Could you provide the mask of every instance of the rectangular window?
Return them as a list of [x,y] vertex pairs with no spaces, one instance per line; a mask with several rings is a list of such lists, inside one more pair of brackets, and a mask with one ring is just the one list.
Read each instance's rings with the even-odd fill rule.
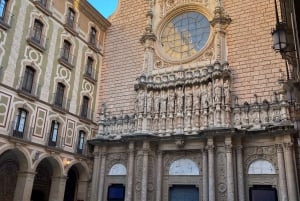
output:
[[43,23],[38,20],[35,20],[34,22],[34,26],[33,26],[31,39],[35,42],[39,44],[41,43],[43,28]]
[[88,57],[87,62],[86,75],[90,77],[92,76],[93,64],[94,61],[93,60],[91,57]]
[[78,141],[77,152],[77,153],[82,154],[83,152],[84,144],[85,132],[83,131],[79,131]]
[[90,41],[88,41],[92,44],[95,44],[96,40],[96,38],[97,30],[93,27],[91,28],[90,37]]
[[61,58],[67,62],[69,62],[70,53],[71,47],[71,43],[69,43],[69,42],[65,40],[63,44],[63,46],[61,54]]
[[83,99],[81,112],[81,116],[83,117],[87,117],[88,113],[89,98],[85,96],[84,95]]
[[55,105],[62,107],[63,106],[64,94],[65,87],[62,83],[58,83],[57,86],[57,88],[55,98]]
[[3,21],[6,13],[6,12],[8,0],[0,0],[0,17]]
[[58,134],[59,127],[59,123],[56,121],[52,121],[50,134],[49,139],[49,146],[56,146]]
[[28,66],[27,66],[25,70],[24,77],[22,81],[22,90],[26,92],[31,94],[33,85],[35,70],[32,68]]
[[23,136],[26,124],[27,111],[23,109],[19,109],[18,113],[15,120],[13,132],[13,136],[21,138],[23,138]]
[[47,7],[47,0],[39,0],[39,1],[41,4],[42,5],[45,7]]
[[75,17],[75,11],[71,8],[69,8],[68,11],[67,18],[67,22],[66,22],[68,26],[72,27],[73,28],[74,27]]
[[277,190],[271,186],[267,185],[256,185],[252,187],[250,187],[249,192],[250,196],[250,201],[278,201],[277,194]]
[[113,185],[109,186],[107,196],[107,200],[110,201],[124,201],[125,197],[125,188],[123,184],[111,184]]

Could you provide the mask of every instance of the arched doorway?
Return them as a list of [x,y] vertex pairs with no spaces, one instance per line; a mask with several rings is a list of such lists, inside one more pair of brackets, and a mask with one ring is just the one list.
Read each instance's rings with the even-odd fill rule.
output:
[[66,171],[68,171],[67,176],[68,177],[66,183],[64,195],[64,201],[68,201],[81,200],[85,201],[87,200],[87,196],[89,180],[89,176],[87,166],[82,163],[78,162],[71,165],[71,167]]
[[31,201],[48,201],[51,196],[50,193],[51,192],[53,198],[55,192],[55,194],[59,193],[54,191],[52,192],[51,190],[56,184],[53,187],[53,178],[60,177],[62,172],[59,164],[58,161],[51,157],[49,157],[42,160],[41,160],[36,169],[36,173],[33,185],[31,197]]
[[64,197],[64,201],[74,201],[76,197],[78,185],[78,172],[75,166],[72,166],[68,172],[68,178],[66,184]]
[[18,172],[20,168],[19,162],[17,156],[12,152],[14,151],[5,151],[0,157],[0,179],[1,177],[0,184],[0,200],[3,201],[12,201],[13,199],[17,181],[18,176]]
[[31,198],[32,201],[48,201],[50,192],[51,184],[51,179],[53,172],[50,162],[46,159],[45,159],[41,161],[36,170],[36,174],[33,186]]

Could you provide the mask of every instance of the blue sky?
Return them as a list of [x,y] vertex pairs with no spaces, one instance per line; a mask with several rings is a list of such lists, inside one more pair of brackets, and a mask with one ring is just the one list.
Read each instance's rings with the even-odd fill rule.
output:
[[108,18],[115,10],[116,9],[118,0],[88,0],[88,2],[96,8],[104,17]]

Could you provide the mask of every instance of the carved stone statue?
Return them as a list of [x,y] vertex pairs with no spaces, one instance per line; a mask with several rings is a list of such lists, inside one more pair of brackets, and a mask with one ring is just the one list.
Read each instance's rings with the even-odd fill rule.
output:
[[182,113],[183,111],[183,103],[184,95],[182,87],[179,87],[177,91],[177,102],[176,106],[177,110],[178,113]]

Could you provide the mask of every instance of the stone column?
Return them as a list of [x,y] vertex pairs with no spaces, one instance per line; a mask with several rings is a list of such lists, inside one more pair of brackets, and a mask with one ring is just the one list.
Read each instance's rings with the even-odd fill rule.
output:
[[208,174],[209,178],[208,183],[209,197],[209,201],[215,201],[215,179],[214,162],[214,149],[213,140],[214,139],[210,138],[207,143],[208,155]]
[[130,142],[129,144],[128,153],[129,154],[128,159],[128,164],[127,181],[127,189],[125,199],[125,201],[132,201],[133,189],[133,183],[134,165],[134,142]]
[[245,201],[245,196],[244,181],[243,164],[242,145],[238,145],[236,149],[237,157],[237,177],[238,195],[238,200],[241,201]]
[[87,180],[80,180],[82,181],[78,181],[77,199],[78,200],[88,200],[89,184],[90,182]]
[[203,156],[202,155],[203,163],[203,168],[202,166],[203,174],[202,172],[203,178],[203,190],[202,195],[203,193],[203,199],[201,200],[206,201],[208,201],[208,176],[207,159],[207,150],[205,149],[204,148],[202,152]]
[[50,190],[49,201],[63,201],[64,199],[65,187],[67,179],[66,175],[61,177],[52,177],[51,188]]
[[226,137],[225,141],[226,157],[226,173],[227,193],[227,200],[229,201],[233,201],[235,200],[234,191],[234,185],[233,168],[232,151],[232,146],[231,137]]
[[148,141],[144,141],[143,144],[143,164],[142,175],[142,179],[141,196],[141,201],[147,201],[147,191],[148,175],[148,166],[149,150],[149,143]]
[[287,143],[284,143],[284,153],[285,165],[287,174],[286,175],[287,185],[288,197],[290,201],[298,200],[297,191],[296,175],[295,172],[293,156],[293,143],[291,142]]
[[276,147],[277,155],[278,165],[279,177],[278,181],[279,179],[280,199],[282,201],[288,201],[287,190],[286,181],[285,168],[284,164],[283,149],[281,144],[277,144]]
[[99,186],[98,185],[99,177],[100,161],[101,163],[100,159],[99,148],[98,146],[95,147],[94,156],[93,173],[92,179],[91,196],[91,201],[97,201],[97,194]]
[[18,176],[14,196],[14,200],[12,201],[30,201],[33,186],[35,174],[35,172],[19,172]]
[[162,152],[160,151],[158,151],[157,160],[157,174],[156,179],[157,177],[156,188],[156,201],[161,201],[161,197],[162,183]]
[[104,146],[103,148],[102,146],[101,159],[101,163],[99,179],[98,190],[98,201],[102,201],[103,200],[104,184],[105,175],[106,159],[106,154],[107,156],[106,150],[106,146]]

